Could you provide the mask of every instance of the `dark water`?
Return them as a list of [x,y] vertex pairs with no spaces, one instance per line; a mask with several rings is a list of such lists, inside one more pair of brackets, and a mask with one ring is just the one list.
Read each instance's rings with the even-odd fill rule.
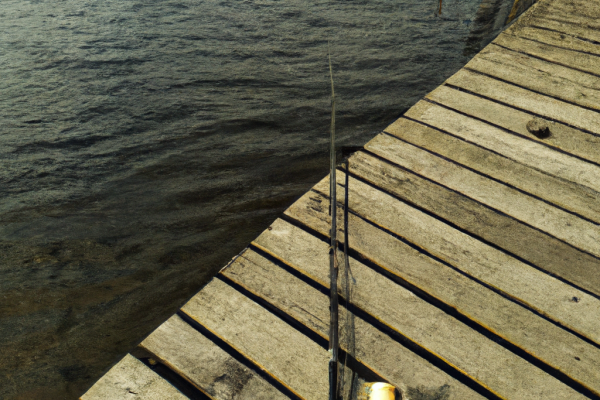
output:
[[[442,16],[436,16],[438,1],[394,0],[317,2],[260,0],[250,1],[179,0],[175,1],[83,0],[42,1],[2,0],[0,7],[0,399],[71,399],[85,391],[106,369],[172,313],[275,218],[288,205],[327,173],[329,114],[328,40],[334,65],[339,145],[362,145],[424,95],[465,64],[474,52],[498,33],[498,26],[483,29],[476,19],[479,0],[444,0]],[[490,21],[506,10],[507,1],[497,1]]]

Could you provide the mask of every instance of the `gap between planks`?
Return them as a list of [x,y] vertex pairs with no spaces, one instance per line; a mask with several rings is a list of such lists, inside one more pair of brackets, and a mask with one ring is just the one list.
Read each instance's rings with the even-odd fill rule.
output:
[[[600,316],[600,300],[576,289],[464,233],[386,194],[350,177],[349,208],[367,219],[404,239],[458,269],[526,305],[534,310],[588,338],[596,343],[600,343],[600,318],[590,318],[590,316]],[[313,188],[322,193],[326,193],[326,178]],[[339,183],[343,183],[344,175],[340,173]],[[341,190],[340,197],[345,194]],[[571,301],[575,297],[577,302]]]
[[[342,320],[340,324],[341,347],[346,353],[350,352],[357,361],[403,390],[405,392],[424,395],[424,392],[443,392],[449,399],[478,398],[482,397],[390,338],[359,317],[350,314],[350,320]],[[248,250],[238,261],[221,272],[227,277],[297,320],[306,327],[327,340],[329,326],[329,297],[252,250]],[[344,317],[348,315],[341,306],[340,316]],[[350,342],[353,335],[356,342]],[[299,269],[300,273],[304,274],[305,270]]]
[[[595,387],[594,391],[598,393],[600,349],[587,343],[514,303],[489,290],[450,268],[422,254],[384,232],[363,221],[354,215],[350,215],[350,235],[351,247],[378,265],[403,279],[498,335],[559,370],[587,387]],[[294,267],[311,271],[314,279],[319,279],[325,284],[326,276],[315,276],[323,262],[324,257],[319,250],[327,244],[299,229],[278,221],[265,231],[254,243]],[[327,199],[317,194],[307,194],[285,213],[323,234],[327,234]],[[362,280],[376,283],[382,278],[370,276]],[[364,293],[378,293],[382,291],[371,288]],[[587,360],[579,365],[584,353]],[[370,300],[377,301],[372,295]],[[366,309],[370,305],[360,306]]]
[[[550,383],[558,391],[567,390],[561,383],[455,319],[393,282],[385,278],[352,259],[351,269],[357,283],[353,290],[353,303],[392,329],[419,344],[435,355],[469,376],[502,398],[509,398],[513,396],[520,398],[535,398],[531,392],[544,389],[540,387]],[[318,247],[303,247],[304,251],[298,253],[297,248],[289,249],[283,254],[274,250],[273,246],[279,246],[278,250],[289,245],[289,241],[285,241],[285,236],[293,236],[293,240],[303,240],[299,232],[290,233],[290,225],[283,226],[274,224],[271,231],[266,232],[262,235],[274,235],[270,246],[260,243],[261,237],[255,243],[275,254],[297,269],[308,270],[314,279],[318,279],[323,285],[327,285],[325,271],[310,257],[319,254],[317,248],[327,245],[323,243]],[[510,387],[499,383],[504,380],[518,382],[520,378],[511,375],[525,367],[528,377],[541,384],[532,383],[530,388],[521,392],[522,386],[516,383]],[[310,207],[322,207],[325,214],[327,204],[322,201],[319,206],[319,202],[311,202]],[[505,369],[495,364],[501,360],[505,363]],[[311,245],[318,246],[314,241]]]

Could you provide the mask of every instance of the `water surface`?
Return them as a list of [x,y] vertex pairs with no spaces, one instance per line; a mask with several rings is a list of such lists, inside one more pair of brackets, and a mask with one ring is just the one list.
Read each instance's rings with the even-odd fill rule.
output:
[[[394,0],[313,2],[261,0],[243,1],[186,0],[26,1],[3,0],[0,15],[0,399],[75,399],[118,359],[172,313],[275,218],[287,206],[327,173],[329,113],[328,41],[334,66],[339,145],[362,145],[424,95],[464,65],[500,28],[477,28],[479,0],[444,0],[442,15],[436,15],[438,1]],[[512,1],[498,1],[492,19]]]

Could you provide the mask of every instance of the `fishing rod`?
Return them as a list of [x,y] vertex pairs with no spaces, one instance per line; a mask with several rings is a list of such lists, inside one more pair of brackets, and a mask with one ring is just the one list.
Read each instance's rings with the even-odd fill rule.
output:
[[338,400],[338,360],[339,338],[338,322],[339,318],[338,311],[338,299],[337,280],[338,276],[337,253],[337,229],[336,225],[337,221],[336,172],[335,126],[335,96],[331,60],[331,56],[328,42],[329,63],[331,86],[331,104],[332,110],[330,136],[330,204],[331,226],[330,237],[331,241],[330,248],[330,320],[329,343],[328,349],[331,354],[331,358],[329,362],[329,381],[330,385],[329,400]]

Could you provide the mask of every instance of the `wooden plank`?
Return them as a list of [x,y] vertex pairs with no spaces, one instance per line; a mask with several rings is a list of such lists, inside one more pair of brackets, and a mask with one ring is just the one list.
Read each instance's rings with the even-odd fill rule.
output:
[[[447,132],[463,140],[458,139],[437,130],[425,127],[417,123],[403,119],[398,120],[384,130],[395,136],[454,160],[468,167],[506,183],[594,221],[600,221],[600,204],[592,201],[600,197],[600,167],[556,151],[545,146],[510,133],[486,123],[472,118],[432,103],[421,101],[408,111],[406,116]],[[578,225],[580,218],[572,215],[567,219],[571,219]]]
[[126,399],[159,400],[169,399],[176,400],[187,400],[188,398],[137,359],[128,354],[89,389],[81,398],[83,400],[107,400]]
[[152,354],[159,360],[188,381],[212,399],[219,400],[290,399],[266,381],[255,372],[243,365],[214,343],[184,321],[177,314],[165,322],[144,340],[140,345],[144,349]]
[[[420,121],[485,148],[489,149],[506,157],[544,172],[595,190],[596,192],[600,191],[600,167],[585,161],[557,151],[534,141],[529,140],[510,133],[486,123],[428,102],[420,101],[405,113],[406,116]],[[394,123],[386,131],[393,130]]]
[[[374,223],[396,234],[467,274],[515,299],[557,322],[600,344],[600,300],[558,280],[448,225],[441,221],[357,180],[350,178],[350,189],[349,196],[350,208]],[[314,187],[323,193],[327,193],[324,180]],[[577,303],[570,300],[574,297],[579,298],[583,299]],[[344,177],[340,174],[340,180]]]
[[562,15],[555,15],[551,16],[542,17],[534,16],[527,21],[530,26],[551,30],[583,40],[595,42],[600,42],[600,33],[597,28],[594,28],[588,24],[582,24],[578,21],[572,21]]
[[510,29],[510,34],[523,39],[539,42],[553,46],[555,46],[572,51],[576,51],[598,56],[600,55],[600,47],[598,44],[560,32],[551,31],[542,27],[516,25]]
[[550,137],[543,139],[539,139],[527,130],[526,125],[533,117],[531,114],[458,90],[442,85],[427,95],[426,98],[463,113],[484,120],[527,138],[544,143],[546,145],[591,161],[600,165],[600,137],[592,135],[556,122],[548,121],[549,127],[552,133]]
[[241,353],[303,399],[328,399],[328,367],[329,355],[327,351],[279,318],[220,280],[214,279],[182,307],[182,311]]
[[575,70],[542,60],[492,44],[488,46],[469,62],[465,67],[521,86],[538,92],[600,111],[600,78]]
[[509,34],[501,34],[491,43],[538,57],[544,60],[585,72],[596,75],[600,75],[600,67],[597,56],[550,45],[533,40],[523,38]]
[[[500,211],[570,244],[597,257],[600,252],[600,244],[598,240],[600,233],[600,228],[595,224],[582,219],[535,198],[529,196],[501,183],[497,182],[407,143],[382,134],[367,144],[367,149],[393,162],[465,195],[492,208]],[[392,127],[387,127],[388,131],[392,134],[397,133]],[[385,145],[393,146],[389,149],[383,148]],[[400,151],[405,153],[396,153]]]
[[581,18],[582,21],[589,20],[595,23],[600,16],[600,11],[598,5],[595,1],[588,1],[572,0],[566,1],[562,0],[558,1],[554,0],[555,1],[545,1],[541,2],[540,7],[537,9],[535,14],[541,16],[551,16],[556,14],[572,18]]
[[[595,392],[600,394],[600,350],[516,304],[502,297],[440,263],[422,256],[415,250],[356,217],[352,216],[350,242],[354,250],[363,250],[386,269],[443,302],[544,362],[572,377]],[[323,284],[327,285],[327,244],[304,231],[281,220],[277,221],[255,241],[256,245]],[[351,264],[352,276],[357,283],[351,288],[360,302],[370,303],[374,293],[380,294],[378,287],[385,287],[384,278],[353,258]],[[315,208],[309,208],[309,203],[303,206],[311,215],[310,219],[321,218],[315,223],[323,229],[327,224],[327,213],[317,214]],[[385,321],[385,314],[373,315]],[[324,306],[323,319],[328,315]],[[389,303],[387,307],[398,307],[393,303]],[[361,308],[368,307],[362,303],[358,304]]]
[[[563,33],[564,37],[551,35],[550,37],[539,36],[530,37],[532,39],[570,49],[577,49],[581,51],[587,51],[594,53],[598,50],[590,46],[599,46],[590,39],[585,37],[589,34],[593,34],[600,26],[597,21],[599,17],[597,4],[587,1],[581,2],[569,1],[571,2],[560,1],[556,2],[546,1],[542,1],[535,5],[535,12],[526,13],[519,21],[508,28],[504,33],[517,35],[523,29],[539,26],[544,27],[543,21],[548,21],[561,22],[570,26],[565,29],[558,29],[558,33]],[[585,43],[578,42],[577,40],[573,41],[572,46],[566,45],[560,40],[572,40],[568,37],[575,37],[581,33]],[[582,48],[578,47],[580,44]]]
[[[382,322],[472,378],[502,398],[537,399],[552,395],[556,398],[575,396],[583,398],[563,384],[467,326],[388,279],[378,279],[375,272],[366,268],[360,269],[354,261],[351,265],[352,273],[356,280],[356,285],[353,290],[353,303]],[[285,212],[314,228],[315,213],[326,214],[328,206],[325,198],[314,193],[308,193]],[[377,242],[374,250],[382,249],[387,243]],[[358,232],[353,222],[352,232],[362,236],[368,232]],[[389,253],[389,256],[399,259],[399,254]],[[548,390],[550,384],[554,389]]]
[[469,198],[423,178],[411,172],[402,169],[364,153],[360,152],[355,154],[350,165],[350,171],[376,186],[383,187],[389,192],[409,203],[415,204],[427,211],[521,258],[528,261],[553,275],[558,276],[600,296],[600,260],[580,251],[558,240],[501,213],[496,212]]
[[600,114],[562,101],[538,94],[522,88],[464,69],[458,72],[446,81],[447,83],[510,106],[520,109],[554,120],[565,123],[571,126],[589,131],[597,134],[600,133]]
[[[483,397],[446,374],[360,318],[353,315],[349,315],[342,306],[340,312],[340,326],[341,348],[347,352],[354,349],[354,357],[364,365],[396,386],[412,398],[423,396],[427,393],[444,393],[447,399],[482,399]],[[222,271],[223,275],[280,309],[324,338],[328,340],[329,320],[329,297],[304,282],[255,252],[248,250],[232,264]],[[327,258],[328,246],[312,236],[313,241],[298,240],[293,250],[303,254],[308,248],[311,254],[315,254],[315,249],[324,250],[323,254],[317,253],[318,261]],[[279,220],[274,223],[275,231],[268,231],[269,237],[274,240],[293,241],[295,237],[293,233],[280,238],[278,226],[288,224]],[[319,281],[327,280],[327,259],[325,264],[317,264],[312,267],[326,267],[319,270]],[[303,243],[316,245],[316,247],[301,247]]]
[[[528,13],[522,16],[517,23],[508,28],[505,32],[509,34],[524,26],[541,27],[554,30],[570,36],[574,36],[592,42],[600,42],[600,35],[598,32],[600,25],[597,18],[578,11],[577,8],[565,8],[570,6],[564,2],[553,3],[547,2],[539,2],[535,7],[536,11]],[[578,5],[589,5],[596,7],[593,2],[583,2]]]

